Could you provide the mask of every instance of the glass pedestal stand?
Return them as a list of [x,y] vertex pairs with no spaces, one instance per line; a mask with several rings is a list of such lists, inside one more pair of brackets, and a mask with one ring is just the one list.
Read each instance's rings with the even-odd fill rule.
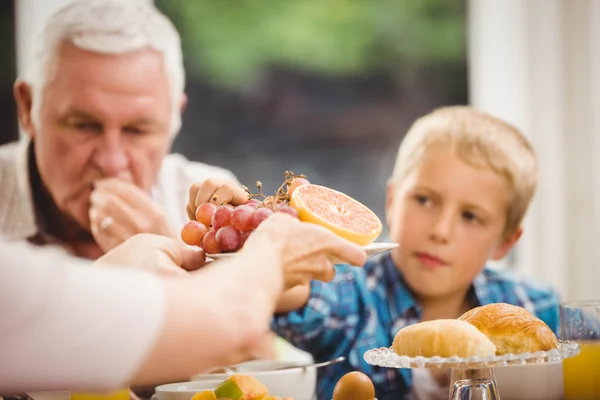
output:
[[499,400],[500,398],[495,380],[493,368],[467,369],[453,368],[451,378],[450,397],[451,400],[461,400],[465,399],[474,400]]
[[378,348],[367,351],[364,355],[364,359],[368,364],[381,367],[396,368],[441,368],[452,369],[451,385],[449,393],[449,400],[499,400],[500,396],[494,376],[494,368],[501,367],[508,367],[516,365],[539,364],[557,362],[574,356],[579,353],[579,347],[577,343],[566,341],[560,341],[557,349],[533,353],[509,354],[499,356],[462,358],[458,357],[411,357],[398,355],[390,348]]

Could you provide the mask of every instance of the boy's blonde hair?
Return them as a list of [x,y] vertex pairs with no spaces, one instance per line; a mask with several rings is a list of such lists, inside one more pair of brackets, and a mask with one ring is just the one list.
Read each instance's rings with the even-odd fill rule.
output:
[[535,192],[538,179],[538,167],[535,153],[531,145],[518,129],[495,117],[467,106],[453,106],[438,109],[418,119],[412,126],[400,146],[394,170],[389,182],[396,184],[401,183],[420,161],[427,150],[432,147],[443,147],[473,167],[488,167],[504,177],[512,190],[512,198],[507,211],[507,219],[505,229],[506,234],[512,233],[519,228]]

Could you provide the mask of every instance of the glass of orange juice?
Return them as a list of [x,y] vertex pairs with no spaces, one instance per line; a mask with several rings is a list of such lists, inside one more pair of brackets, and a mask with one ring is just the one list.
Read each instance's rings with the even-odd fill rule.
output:
[[130,400],[130,388],[125,388],[123,389],[109,393],[75,393],[71,392],[70,400]]
[[561,339],[577,342],[580,347],[580,352],[577,356],[563,360],[564,391],[566,400],[577,400],[600,399],[600,300],[584,302],[569,302],[561,305]]

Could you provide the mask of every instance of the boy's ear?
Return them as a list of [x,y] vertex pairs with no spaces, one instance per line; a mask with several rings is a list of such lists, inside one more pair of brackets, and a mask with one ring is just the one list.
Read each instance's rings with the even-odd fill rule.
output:
[[390,221],[392,217],[392,210],[394,202],[395,192],[396,187],[393,183],[389,182],[387,184],[386,196],[385,213],[387,225],[389,228],[390,224]]
[[500,260],[505,257],[518,241],[521,236],[523,232],[522,227],[519,227],[515,232],[507,236],[493,254],[491,258],[496,261]]

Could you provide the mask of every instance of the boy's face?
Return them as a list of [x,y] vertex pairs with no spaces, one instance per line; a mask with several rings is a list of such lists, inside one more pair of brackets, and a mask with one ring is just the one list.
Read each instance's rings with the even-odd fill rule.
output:
[[474,168],[444,149],[434,148],[427,151],[420,164],[413,169],[401,183],[388,186],[386,217],[392,241],[400,244],[392,253],[393,260],[414,292],[420,297],[425,298],[464,295],[473,280],[489,259],[502,259],[520,237],[520,230],[507,237],[504,233],[510,190],[504,178],[488,168]]

